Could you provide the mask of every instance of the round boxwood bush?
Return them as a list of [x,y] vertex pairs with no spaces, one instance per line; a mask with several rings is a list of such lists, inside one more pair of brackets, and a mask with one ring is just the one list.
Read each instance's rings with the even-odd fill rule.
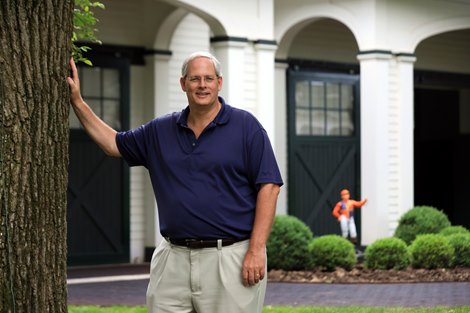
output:
[[437,234],[427,234],[423,235],[419,235],[413,242],[409,248],[411,256],[411,263],[414,268],[425,268],[429,269],[438,268],[447,268],[452,266],[454,255],[454,249],[445,236]]
[[440,231],[440,234],[445,236],[449,236],[455,234],[470,234],[470,231],[466,228],[462,226],[448,226]]
[[349,271],[357,263],[354,245],[346,239],[337,235],[326,235],[314,239],[309,246],[310,255],[311,255],[312,266],[322,268],[331,271],[337,267],[341,267]]
[[408,211],[400,218],[399,223],[394,236],[403,240],[409,245],[415,239],[417,235],[424,234],[438,233],[443,229],[451,225],[445,214],[435,208],[427,206],[417,206]]
[[308,244],[313,239],[313,235],[309,227],[297,218],[293,216],[284,215],[275,217],[270,236],[267,243],[268,269],[300,270],[306,268],[310,262],[308,251]]
[[410,258],[407,245],[404,241],[398,238],[385,238],[376,241],[367,247],[365,251],[365,267],[373,269],[405,269],[410,263]]
[[455,266],[470,267],[470,234],[466,233],[456,233],[446,237],[448,241],[454,249],[455,252],[454,257],[454,261],[453,265]]

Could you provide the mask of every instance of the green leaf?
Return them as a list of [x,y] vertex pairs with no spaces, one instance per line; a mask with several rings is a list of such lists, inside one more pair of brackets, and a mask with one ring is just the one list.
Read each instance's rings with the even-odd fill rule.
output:
[[75,0],[75,5],[73,21],[74,25],[74,30],[72,34],[72,57],[78,62],[82,62],[92,67],[92,62],[82,55],[92,48],[85,46],[78,47],[76,44],[77,41],[86,41],[98,44],[103,44],[96,36],[97,29],[94,27],[99,20],[94,15],[92,8],[96,8],[105,9],[105,6],[100,2],[88,0]]
[[83,59],[82,61],[86,64],[90,66],[93,66],[92,62],[88,59]]

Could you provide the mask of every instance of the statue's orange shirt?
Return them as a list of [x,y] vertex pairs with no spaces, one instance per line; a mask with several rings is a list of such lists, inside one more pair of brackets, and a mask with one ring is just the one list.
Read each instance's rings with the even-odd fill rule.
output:
[[342,208],[343,201],[339,201],[334,208],[332,214],[339,220],[342,215],[343,215],[348,219],[353,214],[354,208],[358,208],[362,207],[365,203],[366,201],[347,200],[346,205],[346,209],[342,209],[341,206]]

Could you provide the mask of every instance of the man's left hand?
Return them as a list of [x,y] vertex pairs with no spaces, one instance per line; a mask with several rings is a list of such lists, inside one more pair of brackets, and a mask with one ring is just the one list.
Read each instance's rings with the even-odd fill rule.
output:
[[247,287],[252,286],[258,283],[265,277],[266,270],[265,265],[266,267],[266,252],[265,247],[257,249],[253,249],[250,247],[245,256],[243,264],[242,273],[243,284]]

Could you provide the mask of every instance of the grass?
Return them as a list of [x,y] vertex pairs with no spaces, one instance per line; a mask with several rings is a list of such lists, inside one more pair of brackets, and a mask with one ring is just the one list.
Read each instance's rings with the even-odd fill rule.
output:
[[271,307],[267,306],[263,311],[263,313],[469,313],[470,307],[448,308],[441,307],[431,308],[390,308],[368,307],[294,307]]
[[134,306],[136,307],[118,306],[103,307],[95,306],[69,306],[68,308],[68,312],[71,313],[147,313],[147,311],[146,307]]
[[[466,313],[470,312],[470,306],[448,308],[450,307],[418,308],[391,308],[369,307],[276,307],[268,306],[264,308],[263,313]],[[109,307],[87,306],[69,306],[69,313],[146,313],[147,311],[145,307],[137,307],[115,306]]]

